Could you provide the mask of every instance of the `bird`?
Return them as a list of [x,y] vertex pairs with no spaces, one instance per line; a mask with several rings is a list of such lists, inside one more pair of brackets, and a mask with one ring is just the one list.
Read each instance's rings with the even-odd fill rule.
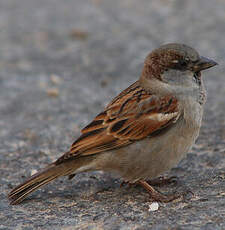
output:
[[185,156],[197,139],[201,125],[203,113],[204,105],[206,101],[206,91],[203,82],[201,72],[218,64],[214,61],[202,56],[193,48],[187,45],[178,43],[169,43],[160,46],[151,52],[146,58],[139,79],[124,90],[117,96],[85,127],[81,131],[81,135],[73,143],[68,151],[55,161],[29,178],[23,183],[13,189],[8,195],[9,200],[12,205],[18,204],[24,200],[31,192],[61,176],[67,176],[71,180],[76,174],[89,171],[103,171],[115,173],[122,177],[125,183],[134,184],[139,184],[147,190],[153,200],[161,202],[170,202],[178,197],[175,195],[165,195],[156,190],[149,182],[178,164],[181,159]]

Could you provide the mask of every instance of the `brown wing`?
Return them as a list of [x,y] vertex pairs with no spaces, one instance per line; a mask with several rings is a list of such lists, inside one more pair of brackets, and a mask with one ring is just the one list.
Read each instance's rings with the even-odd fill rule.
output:
[[95,118],[91,123],[82,130],[82,135],[71,145],[71,150],[62,156],[59,161],[65,160],[71,157],[90,155],[117,148],[128,145],[134,141],[140,140],[161,130],[177,120],[180,114],[178,106],[178,102],[176,98],[171,96],[158,97],[147,92],[140,86],[138,81],[137,81],[121,93],[106,107],[104,111],[97,116]]

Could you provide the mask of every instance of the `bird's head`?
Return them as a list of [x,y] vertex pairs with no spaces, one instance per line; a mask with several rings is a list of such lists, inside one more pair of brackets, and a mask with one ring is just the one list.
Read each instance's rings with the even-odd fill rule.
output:
[[157,49],[153,50],[146,58],[143,69],[141,77],[141,81],[149,80],[161,82],[165,83],[169,85],[173,85],[192,86],[197,83],[197,84],[201,84],[201,71],[212,67],[218,64],[216,62],[207,58],[200,56],[196,50],[184,44],[171,43],[169,44],[163,45]]

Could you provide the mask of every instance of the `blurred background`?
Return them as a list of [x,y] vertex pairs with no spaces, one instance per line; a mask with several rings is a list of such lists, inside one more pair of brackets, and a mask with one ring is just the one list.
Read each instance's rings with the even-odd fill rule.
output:
[[[203,229],[222,229],[225,225],[222,215],[224,209],[220,205],[224,204],[224,192],[225,144],[225,73],[225,0],[219,0],[110,0],[0,0],[0,166],[1,178],[0,227],[14,228],[19,223],[23,228],[28,226],[51,228],[51,224],[63,227],[76,225],[78,229],[85,229],[86,224],[91,222],[94,229],[104,226],[109,229],[116,226],[123,229],[144,226],[161,230],[160,226],[188,226],[192,229],[203,226]],[[5,195],[11,188],[23,180],[22,175],[29,176],[33,170],[39,169],[58,157],[67,150],[75,138],[79,136],[79,130],[85,125],[121,90],[127,87],[139,77],[144,59],[151,50],[167,42],[177,42],[184,43],[197,49],[201,55],[214,59],[220,65],[204,73],[205,83],[208,90],[208,101],[206,105],[202,130],[198,141],[186,159],[182,161],[175,171],[190,186],[194,186],[199,197],[217,194],[218,198],[212,197],[206,202],[193,200],[192,208],[184,209],[185,205],[171,204],[165,207],[155,216],[146,213],[146,193],[140,194],[139,190],[119,189],[116,178],[100,173],[91,173],[77,176],[72,183],[62,179],[63,184],[55,183],[32,196],[41,198],[28,202],[20,208],[21,213],[15,214],[16,207],[9,207]],[[92,207],[89,196],[106,187],[112,189],[100,197]],[[68,209],[58,208],[66,202],[67,208],[71,205],[73,209],[67,214]],[[42,213],[50,204],[55,212]],[[200,209],[207,209],[203,217],[199,217],[201,213]],[[46,195],[49,191],[56,192],[55,196]],[[107,209],[102,213],[98,214],[103,208]],[[185,214],[181,218],[179,210]],[[137,200],[133,198],[135,192]],[[48,218],[54,221],[49,223]],[[11,223],[7,222],[10,217]]]

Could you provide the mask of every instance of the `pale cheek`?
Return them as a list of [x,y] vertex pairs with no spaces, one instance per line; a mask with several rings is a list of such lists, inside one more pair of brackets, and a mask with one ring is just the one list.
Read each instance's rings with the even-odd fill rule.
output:
[[190,71],[171,70],[169,70],[162,74],[162,76],[163,80],[169,84],[173,85],[186,86],[192,86],[194,82],[193,81],[193,73]]

